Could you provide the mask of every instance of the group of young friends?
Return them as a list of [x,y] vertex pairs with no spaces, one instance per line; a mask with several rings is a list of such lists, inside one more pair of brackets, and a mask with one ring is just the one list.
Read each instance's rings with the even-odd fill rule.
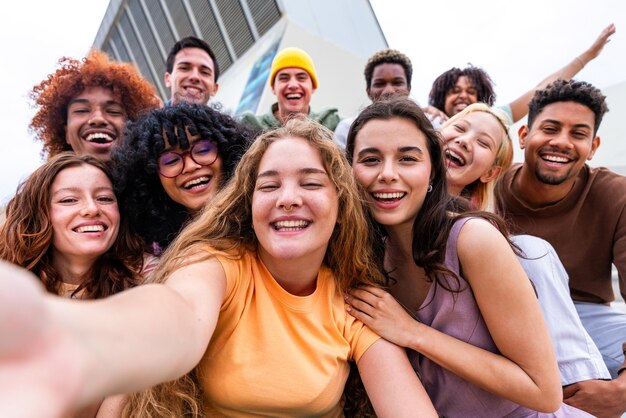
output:
[[[319,83],[311,56],[296,47],[278,51],[268,80],[278,100],[267,115],[246,114],[239,120],[205,105],[218,91],[219,66],[207,43],[191,36],[178,41],[169,53],[165,81],[172,98],[161,107],[153,88],[129,65],[111,61],[95,50],[81,61],[63,59],[58,71],[32,90],[37,112],[31,124],[49,159],[19,186],[0,229],[0,259],[12,262],[0,265],[0,317],[11,319],[0,323],[0,417],[350,416],[489,417],[615,417],[626,411],[626,377],[622,345],[626,340],[626,315],[612,308],[611,265],[618,267],[622,296],[626,290],[626,178],[586,164],[599,145],[598,128],[607,107],[601,92],[587,82],[568,80],[601,52],[616,28],[610,24],[588,50],[504,108],[495,108],[492,82],[481,68],[452,69],[435,80],[426,109],[409,99],[412,70],[409,58],[389,48],[374,54],[365,66],[366,91],[372,102],[355,117],[341,122],[335,108],[313,113],[308,103]],[[513,167],[509,124],[529,114],[519,134],[526,161]]]

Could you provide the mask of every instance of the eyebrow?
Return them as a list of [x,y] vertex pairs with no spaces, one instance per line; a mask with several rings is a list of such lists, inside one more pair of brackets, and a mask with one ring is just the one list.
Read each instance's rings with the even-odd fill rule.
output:
[[[180,61],[176,63],[176,66],[183,65],[193,65],[195,64],[189,61]],[[201,68],[210,70],[212,73],[213,69],[211,67],[205,64],[201,63],[202,64],[198,64]]]
[[[551,123],[556,124],[562,126],[563,124],[563,122],[553,119],[545,119],[541,122],[544,123]],[[585,128],[592,129],[592,127],[588,124],[584,123],[580,123],[578,124],[574,124],[574,127],[577,128]]]
[[[404,146],[398,148],[399,153],[400,152],[416,152],[420,154],[420,155],[424,155],[424,154],[423,150],[419,147],[415,146]],[[357,155],[358,156],[369,153],[381,154],[381,152],[378,148],[374,147],[368,147],[359,151]]]
[[[56,191],[51,195],[54,196],[63,192],[80,192],[81,188],[77,187],[65,187],[67,188],[62,188]],[[113,192],[113,188],[108,186],[101,186],[94,189],[95,192],[105,191],[109,191]]]
[[[303,168],[299,170],[298,169],[298,174],[317,174],[328,175],[326,171],[322,169],[314,168]],[[267,170],[258,174],[257,179],[263,177],[270,177],[279,175],[279,172],[275,170]]]
[[[69,102],[68,107],[74,104],[89,104],[90,102],[89,100],[80,98],[76,98],[78,99],[73,99]],[[104,104],[111,105],[117,105],[121,106],[121,103],[114,100],[107,100]]]

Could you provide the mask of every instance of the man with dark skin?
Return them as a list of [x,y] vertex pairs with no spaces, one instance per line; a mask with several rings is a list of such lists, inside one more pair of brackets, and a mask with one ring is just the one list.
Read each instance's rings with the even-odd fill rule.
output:
[[[364,73],[366,85],[366,92],[371,101],[374,102],[385,97],[395,96],[408,97],[411,90],[411,82],[413,70],[411,60],[404,54],[398,50],[386,48],[377,52],[369,58],[364,69]],[[344,118],[337,126],[335,130],[335,136],[338,143],[342,149],[345,148],[347,135],[350,127],[355,118]]]
[[626,298],[626,178],[605,168],[592,168],[587,165],[601,143],[597,132],[604,113],[608,110],[604,97],[598,89],[586,82],[557,80],[545,89],[537,91],[529,104],[528,124],[519,129],[520,146],[525,152],[525,162],[511,167],[496,186],[497,211],[511,223],[515,232],[536,235],[550,242],[557,252],[569,276],[570,292],[582,323],[600,350],[613,379],[609,381],[597,380],[581,381],[564,388],[564,402],[600,417],[618,417],[626,411],[626,366],[623,353],[626,346],[626,314],[610,306],[610,302],[614,300],[611,272],[612,264],[617,268],[622,296]]

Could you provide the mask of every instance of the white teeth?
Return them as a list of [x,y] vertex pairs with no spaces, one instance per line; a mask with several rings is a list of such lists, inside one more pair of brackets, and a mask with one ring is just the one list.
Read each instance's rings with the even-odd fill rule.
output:
[[451,149],[447,149],[446,152],[446,154],[456,160],[458,160],[456,162],[463,166],[467,163],[466,162],[463,156]]
[[104,231],[104,226],[102,225],[84,225],[86,226],[81,226],[77,228],[76,227],[76,232],[80,233],[89,232],[100,232]]
[[195,179],[191,180],[185,183],[184,183],[183,187],[186,188],[191,188],[199,184],[205,183],[209,181],[210,181],[210,177],[206,176],[205,176]]
[[299,230],[309,225],[309,222],[304,220],[288,220],[284,221],[278,221],[274,223],[275,230],[288,231],[292,231]]
[[88,135],[85,139],[90,142],[92,142],[96,140],[103,140],[107,142],[111,142],[115,139],[108,134],[104,133],[93,133]]
[[290,94],[286,96],[288,100],[289,99],[299,99],[303,96],[299,94]]
[[188,87],[185,89],[190,92],[196,94],[200,94],[202,91],[200,89],[193,87]]
[[373,196],[377,199],[397,199],[401,198],[406,194],[402,192],[395,192],[393,193],[374,193]]
[[566,163],[570,160],[566,159],[568,158],[551,155],[546,155],[542,157],[545,160],[552,162],[562,163]]

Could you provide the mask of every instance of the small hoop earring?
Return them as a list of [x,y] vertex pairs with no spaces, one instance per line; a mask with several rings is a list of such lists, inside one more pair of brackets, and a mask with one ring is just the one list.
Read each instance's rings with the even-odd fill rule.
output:
[[427,189],[427,193],[430,193],[433,189],[432,183],[431,185],[430,183]]

